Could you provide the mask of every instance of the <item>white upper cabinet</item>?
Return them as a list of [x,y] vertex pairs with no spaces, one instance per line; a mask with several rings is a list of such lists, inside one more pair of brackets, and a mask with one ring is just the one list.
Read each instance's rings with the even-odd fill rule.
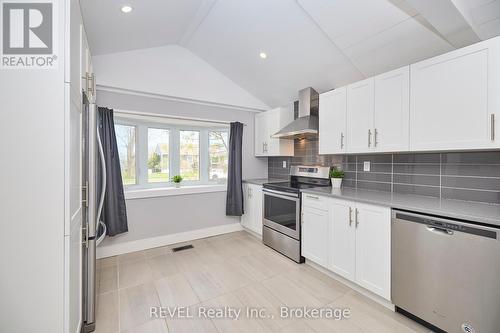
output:
[[255,130],[254,135],[255,143],[254,141],[255,156],[266,156],[265,144],[266,136],[268,132],[268,127],[266,123],[267,118],[266,117],[266,113],[259,113],[255,115]]
[[409,147],[409,97],[410,93],[409,70],[409,66],[408,66],[382,74],[375,77],[375,103],[373,121],[373,151],[380,152],[408,151]]
[[410,134],[410,147],[411,151],[436,150],[451,150],[493,148],[499,147],[498,132],[498,121],[494,123],[500,108],[500,39],[498,37],[411,65]]
[[293,105],[285,107],[281,107],[268,111],[256,114],[255,117],[255,156],[294,156],[294,140],[272,138],[271,136],[290,123],[294,120],[294,116]]
[[92,58],[90,50],[84,28],[82,25],[81,32],[81,48],[80,61],[81,67],[80,71],[81,81],[81,91],[84,91],[91,102],[95,102],[96,94],[96,87],[95,76],[93,67],[92,62]]
[[347,86],[347,145],[349,153],[360,153],[370,151],[373,149],[373,121],[374,99],[374,78],[370,78]]
[[327,154],[387,152],[492,149],[500,148],[499,130],[500,90],[500,36],[479,43],[348,85],[320,95],[319,128],[319,154]]
[[319,99],[319,154],[335,154],[344,153],[346,150],[346,127],[347,105],[347,90],[346,86],[341,88],[337,89],[320,94]]

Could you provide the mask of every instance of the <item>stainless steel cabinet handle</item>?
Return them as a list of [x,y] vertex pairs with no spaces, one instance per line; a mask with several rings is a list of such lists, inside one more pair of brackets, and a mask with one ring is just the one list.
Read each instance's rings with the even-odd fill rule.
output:
[[89,94],[92,89],[91,80],[92,82],[92,74],[87,72],[86,75],[85,80],[86,78],[86,92]]
[[353,208],[349,207],[349,226],[353,225],[352,224],[352,209]]
[[358,216],[359,212],[357,208],[355,208],[355,227],[357,228],[359,224],[359,220]]
[[88,228],[87,223],[85,223],[82,229],[83,237],[83,243],[85,246],[85,248],[88,248],[89,242],[89,232]]
[[341,143],[340,146],[342,150],[344,147],[344,135],[341,131]]
[[374,146],[377,147],[378,141],[378,131],[375,127],[374,132]]
[[89,195],[88,180],[87,182],[86,180],[85,185],[82,186],[82,204],[86,207],[88,207],[89,201]]
[[86,75],[87,93],[91,95],[92,96],[94,96],[95,92],[95,74],[93,73],[86,73]]
[[319,200],[319,197],[310,195],[306,195],[306,197],[312,199]]
[[490,122],[491,128],[490,133],[491,131],[491,141],[494,141],[495,139],[495,114],[491,114],[490,118],[491,116]]
[[371,136],[372,134],[370,129],[368,129],[368,147],[371,147]]
[[92,73],[91,76],[92,84],[91,86],[92,96],[95,96],[95,92],[96,94],[95,89],[96,85],[95,78],[95,73]]

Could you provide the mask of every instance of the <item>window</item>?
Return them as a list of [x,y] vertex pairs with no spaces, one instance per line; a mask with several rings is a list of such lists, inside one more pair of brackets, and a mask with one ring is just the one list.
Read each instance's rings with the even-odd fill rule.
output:
[[199,166],[200,162],[200,144],[199,146],[200,138],[200,132],[196,131],[192,131],[180,130],[180,174],[184,180],[200,180],[200,170]]
[[209,179],[213,181],[218,181],[227,179],[228,165],[228,131],[209,131]]
[[159,118],[125,115],[117,112],[115,116],[115,130],[117,137],[123,182],[127,187],[140,188],[152,188],[172,186],[171,178],[177,174],[183,177],[182,186],[223,183],[227,180],[229,127],[197,121],[171,120],[167,118]]
[[169,131],[164,129],[148,128],[148,160],[147,164],[148,168],[148,182],[152,183],[161,182],[168,182],[170,178],[169,175],[169,150]]
[[136,162],[135,158],[136,136],[136,129],[134,126],[120,125],[116,125],[115,130],[117,143],[120,160],[120,164],[121,168],[123,184],[128,185],[136,184]]

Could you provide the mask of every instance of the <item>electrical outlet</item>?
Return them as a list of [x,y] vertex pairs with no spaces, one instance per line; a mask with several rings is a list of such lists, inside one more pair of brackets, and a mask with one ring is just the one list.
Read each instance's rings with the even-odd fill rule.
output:
[[370,171],[371,165],[370,161],[365,161],[363,167],[363,171],[368,172]]
[[287,162],[285,161],[282,162],[282,167],[285,168],[287,167]]

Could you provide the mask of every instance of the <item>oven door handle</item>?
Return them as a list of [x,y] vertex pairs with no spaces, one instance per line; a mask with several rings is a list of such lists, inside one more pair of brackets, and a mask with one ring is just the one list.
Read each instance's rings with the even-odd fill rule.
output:
[[278,197],[286,199],[292,199],[296,201],[299,201],[299,196],[294,194],[289,194],[282,192],[274,190],[267,189],[263,189],[263,193],[271,196]]

